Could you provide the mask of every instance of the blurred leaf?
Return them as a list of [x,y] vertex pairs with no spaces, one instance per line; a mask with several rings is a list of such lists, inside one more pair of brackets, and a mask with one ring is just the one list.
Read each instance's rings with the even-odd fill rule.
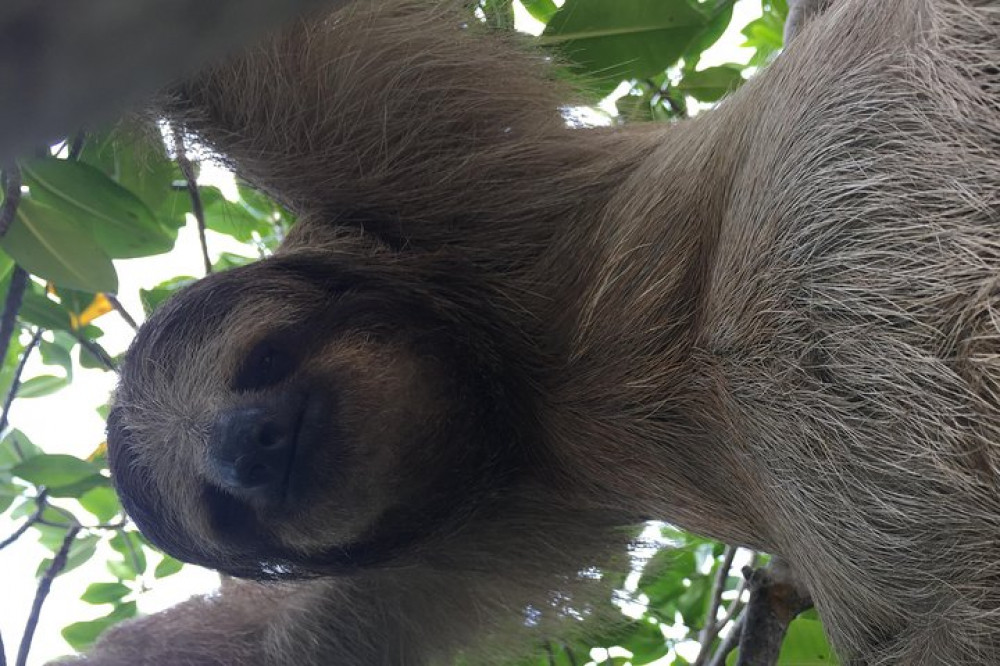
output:
[[[69,550],[65,566],[60,572],[60,574],[68,572],[78,567],[86,562],[95,554],[97,545],[99,541],[99,537],[95,535],[84,535],[75,538]],[[43,576],[53,562],[53,558],[47,558],[38,564],[36,571],[36,578]]]
[[556,13],[558,9],[553,0],[521,0],[521,4],[532,17],[543,23],[548,23],[552,16]]
[[73,498],[79,499],[84,494],[93,489],[104,486],[110,486],[110,479],[99,474],[95,474],[70,484],[48,488],[49,493],[52,497]]
[[47,205],[78,225],[88,230],[108,256],[116,258],[129,258],[153,255],[169,251],[173,245],[173,239],[159,224],[148,207],[133,194],[109,178],[99,170],[84,163],[71,160],[48,158],[23,164],[22,169],[33,200]]
[[654,75],[677,63],[681,56],[707,32],[716,30],[713,19],[719,19],[693,0],[618,0],[612,3],[605,0],[566,0],[565,4],[553,15],[540,39],[542,44],[556,46],[575,66],[576,70],[598,78],[617,81],[623,78],[642,78]]
[[12,429],[0,441],[0,469],[9,469],[21,463],[22,459],[18,455],[18,449],[24,457],[24,461],[45,454],[42,450],[28,439],[24,433],[17,429]]
[[154,577],[158,579],[170,576],[180,571],[184,566],[182,562],[170,556],[164,555],[162,560],[156,567],[154,571]]
[[196,278],[188,276],[178,276],[160,284],[152,289],[148,290],[141,289],[139,293],[145,314],[148,316],[160,306],[165,300],[178,291],[196,281]]
[[797,618],[790,623],[776,666],[829,666],[840,663],[827,640],[820,622],[816,620]]
[[82,494],[78,499],[79,502],[84,509],[93,515],[101,522],[108,522],[122,511],[116,492],[108,485],[93,488]]
[[107,583],[93,583],[89,585],[83,595],[80,596],[81,600],[91,604],[97,604],[112,603],[119,600],[132,592],[128,586],[118,582],[109,582]]
[[65,376],[45,375],[41,375],[29,379],[21,383],[16,397],[25,399],[32,398],[45,397],[53,394],[64,388],[70,384],[70,378]]
[[74,623],[64,628],[61,633],[64,639],[76,650],[82,652],[92,645],[103,631],[124,620],[135,616],[137,612],[135,601],[117,605],[113,611],[105,617],[95,620]]
[[6,479],[0,482],[0,513],[2,513],[10,507],[14,500],[21,496],[24,492],[24,488],[13,483]]
[[21,318],[30,323],[48,330],[63,330],[68,331],[72,330],[69,312],[64,307],[45,296],[41,288],[33,282],[25,294],[19,314]]
[[63,368],[66,373],[67,377],[72,377],[73,364],[69,349],[64,343],[66,339],[57,339],[52,342],[42,339],[39,343],[38,349],[42,360],[46,365],[55,366]]
[[147,127],[145,132],[136,131],[128,132],[117,128],[113,131],[89,134],[79,160],[97,168],[140,199],[152,210],[156,210],[171,192],[173,182],[181,177],[178,167],[167,155],[162,139],[156,127]]
[[41,202],[26,197],[21,200],[15,219],[5,236],[0,239],[0,246],[19,264],[31,273],[61,285],[98,292],[102,291],[113,292],[117,291],[117,276],[110,258],[86,229],[74,223],[61,212]]
[[41,454],[28,459],[12,467],[11,473],[16,476],[36,485],[42,485],[54,488],[65,486],[82,480],[100,472],[99,468],[91,463],[66,454]]
[[265,221],[260,217],[253,214],[250,208],[239,203],[231,202],[222,197],[220,192],[218,197],[213,197],[209,204],[204,206],[206,228],[229,236],[241,242],[247,243],[254,239],[254,234],[265,235],[269,233],[274,224],[273,220]]
[[641,664],[647,664],[663,657],[668,653],[669,647],[658,624],[647,622],[640,622],[637,630],[620,645],[634,654],[630,661],[637,665]]
[[726,94],[738,88],[744,82],[740,66],[730,65],[724,65],[693,72],[687,73],[676,86],[678,90],[702,102],[716,102]]
[[224,252],[219,255],[218,259],[213,265],[213,272],[220,272],[247,265],[258,261],[258,257],[248,257],[228,252]]
[[147,567],[147,562],[138,533],[124,530],[119,530],[115,536],[109,541],[109,545],[118,553],[121,555],[127,567],[131,568],[136,574],[141,574],[145,572]]

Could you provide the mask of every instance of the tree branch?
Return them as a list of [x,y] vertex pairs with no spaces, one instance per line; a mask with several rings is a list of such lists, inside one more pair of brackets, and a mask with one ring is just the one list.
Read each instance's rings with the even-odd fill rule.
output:
[[[31,526],[40,522],[45,509],[47,506],[47,491],[42,490],[35,499],[36,505],[35,511],[11,535],[0,542],[0,551],[18,540]],[[6,662],[0,661],[0,666]]]
[[[0,365],[6,358],[12,337],[15,333],[17,318],[21,308],[24,294],[27,288],[28,280],[28,273],[15,264],[11,277],[0,321]],[[0,426],[1,432],[3,426]]]
[[743,573],[750,589],[750,600],[743,618],[743,629],[740,641],[740,652],[737,666],[772,666],[779,656],[781,645],[790,623],[798,614],[812,606],[812,600],[795,579],[791,568],[782,560],[775,557],[767,567],[755,570],[744,566]]
[[19,389],[22,375],[28,359],[40,340],[42,333],[42,329],[36,329],[29,344],[25,347],[14,373],[11,384],[4,402],[2,413],[0,413],[0,434],[6,430],[9,420],[9,414],[14,400]]
[[192,213],[196,219],[206,276],[212,273],[212,266],[207,247],[205,215],[194,168],[187,155],[186,148],[181,130],[175,127],[173,130],[176,161],[185,179],[187,188],[192,204]]
[[69,551],[80,529],[79,527],[73,527],[68,530],[61,546],[39,583],[19,648],[16,666],[26,666],[28,655],[44,602],[50,591],[53,580],[66,566]]
[[5,235],[15,217],[18,206],[20,202],[22,181],[20,171],[16,164],[12,164],[3,170],[2,186],[4,191],[4,196],[3,205],[0,209],[0,237]]

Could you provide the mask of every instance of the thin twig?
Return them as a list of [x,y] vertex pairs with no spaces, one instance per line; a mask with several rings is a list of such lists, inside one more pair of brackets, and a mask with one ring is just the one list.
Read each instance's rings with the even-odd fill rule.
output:
[[[47,492],[43,489],[35,499],[36,505],[36,509],[14,533],[2,541],[0,541],[0,551],[18,540],[31,526],[39,523],[42,519],[42,515],[47,506]],[[0,660],[0,664],[5,663]]]
[[117,297],[111,294],[105,294],[105,296],[114,309],[133,330],[138,330],[138,325],[136,321],[125,309]]
[[68,151],[67,158],[70,160],[78,160],[86,143],[86,132],[82,131],[78,131],[74,136],[68,147]]
[[717,616],[722,602],[722,596],[725,591],[725,586],[737,549],[736,547],[727,545],[725,549],[722,562],[716,572],[710,599],[710,606],[706,615],[705,621],[699,635],[700,650],[693,666],[703,666],[709,656],[711,646],[727,620],[720,622]]
[[3,409],[0,413],[0,434],[4,431],[8,425],[10,409],[19,389],[22,375],[28,359],[34,349],[40,341],[43,329],[36,329],[29,343],[25,348],[23,352],[14,373],[11,384],[4,402]]
[[66,566],[69,551],[80,529],[78,526],[68,530],[64,538],[61,546],[39,583],[19,648],[16,666],[26,666],[28,655],[36,628],[40,617],[42,606],[50,591],[53,580]]
[[15,265],[12,274],[7,294],[5,299],[3,311],[0,315],[0,364],[5,360],[11,339],[15,331],[18,315],[20,311],[28,282],[28,274],[19,266]]
[[79,334],[75,336],[80,345],[85,348],[108,370],[115,372],[118,370],[117,365],[112,357],[99,345]]
[[181,130],[175,126],[173,132],[174,136],[175,156],[176,161],[185,179],[187,188],[192,204],[192,212],[196,219],[206,275],[212,273],[212,266],[207,247],[205,215],[193,165],[187,156],[186,148]]
[[728,656],[738,645],[742,636],[744,620],[742,615],[733,625],[730,631],[723,639],[719,647],[713,657],[707,666],[725,666],[726,661]]
[[4,431],[8,425],[10,410],[14,399],[20,386],[22,375],[28,359],[34,349],[40,341],[43,329],[36,329],[29,343],[23,351],[17,367],[13,376],[11,385],[4,402],[2,413],[0,413],[0,434]]
[[0,237],[5,235],[15,217],[21,197],[21,188],[22,182],[19,167],[15,164],[11,164],[3,170],[2,185],[4,192],[4,198],[2,208],[0,208]]

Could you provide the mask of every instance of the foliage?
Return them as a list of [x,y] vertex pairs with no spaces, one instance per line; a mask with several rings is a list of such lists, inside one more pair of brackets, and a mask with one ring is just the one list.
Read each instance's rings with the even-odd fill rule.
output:
[[[29,434],[8,427],[8,415],[26,400],[53,394],[71,383],[79,367],[113,371],[118,360],[102,346],[103,331],[93,323],[102,316],[121,316],[132,322],[114,295],[135,286],[119,284],[114,260],[150,256],[171,251],[180,230],[200,208],[199,226],[247,245],[247,256],[265,255],[275,248],[294,219],[288,212],[242,183],[236,200],[227,199],[218,187],[192,182],[169,154],[160,133],[119,129],[81,134],[6,171],[4,210],[14,217],[0,240],[0,298],[6,298],[0,329],[0,349],[7,345],[0,372],[0,395],[10,396],[0,418],[0,519],[15,529],[0,545],[2,549],[20,538],[35,537],[51,556],[9,574],[39,578],[39,608],[52,579],[96,558],[103,558],[106,573],[87,587],[80,602],[102,608],[103,615],[64,626],[61,634],[74,649],[83,650],[106,628],[137,613],[137,603],[153,581],[176,575],[184,565],[154,549],[127,520],[110,484],[103,442],[79,442],[93,453],[85,457],[45,452],[31,441]],[[675,120],[716,101],[743,82],[748,69],[763,64],[780,49],[785,0],[763,0],[761,17],[743,28],[746,45],[756,50],[749,62],[699,67],[703,54],[729,28],[736,0],[564,0],[522,0],[523,8],[546,27],[537,41],[557,55],[575,82],[598,100],[617,88],[626,92],[617,99],[618,121]],[[581,665],[594,658],[605,664],[686,664],[701,651],[700,664],[717,649],[743,605],[743,579],[733,571],[734,549],[664,526],[647,528],[648,543],[615,602],[623,611],[623,622],[572,644],[548,643],[521,666]],[[780,662],[785,665],[835,663],[814,615],[795,621]],[[476,14],[499,30],[512,29],[514,13],[510,0],[482,0]],[[140,293],[144,316],[195,277],[179,275]],[[222,253],[216,257],[216,271],[249,261],[244,255]],[[24,653],[39,614],[23,610],[29,618]],[[31,357],[45,369],[24,373],[25,361]],[[744,552],[736,558],[737,564],[752,557]],[[183,149],[183,142],[170,141],[173,150]]]

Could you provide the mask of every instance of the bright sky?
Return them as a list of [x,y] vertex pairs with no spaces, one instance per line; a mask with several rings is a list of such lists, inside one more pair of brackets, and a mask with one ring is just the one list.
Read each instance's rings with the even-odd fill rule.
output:
[[[68,453],[86,458],[104,438],[104,424],[95,409],[106,402],[116,380],[112,374],[76,367],[72,384],[51,397],[15,401],[10,422],[48,453]],[[89,563],[55,580],[41,616],[32,647],[29,666],[38,666],[57,656],[73,653],[59,633],[61,628],[73,622],[101,617],[110,610],[110,606],[93,606],[78,600],[89,583],[114,581],[104,568],[104,557],[100,551]],[[36,588],[35,566],[50,553],[37,543],[32,532],[0,553],[0,571],[4,572],[0,604],[0,628],[9,661],[12,665]],[[169,278],[180,275],[202,276],[203,270],[196,230],[191,223],[180,232],[176,248],[169,255],[115,262],[123,292],[118,295],[126,310],[138,319],[143,315],[138,296],[140,288],[148,289]],[[149,576],[150,591],[138,596],[140,612],[157,612],[194,594],[212,590],[219,580],[214,573],[190,566],[159,584]],[[702,57],[700,68],[731,62],[746,62],[753,52],[736,46],[744,41],[738,31],[760,14],[759,4],[745,0],[737,3],[730,29],[715,47]],[[125,350],[132,336],[132,330],[113,313],[95,322],[106,332],[102,343],[113,356]],[[209,246],[213,255],[225,251],[241,254],[253,254],[230,238],[209,232]],[[518,28],[527,32],[538,33],[539,25],[515,2]],[[25,378],[54,372],[35,359],[28,367]],[[201,181],[224,185],[227,177],[206,167]],[[0,539],[12,532],[17,525],[0,517]],[[613,101],[601,105],[607,112],[614,113]]]

